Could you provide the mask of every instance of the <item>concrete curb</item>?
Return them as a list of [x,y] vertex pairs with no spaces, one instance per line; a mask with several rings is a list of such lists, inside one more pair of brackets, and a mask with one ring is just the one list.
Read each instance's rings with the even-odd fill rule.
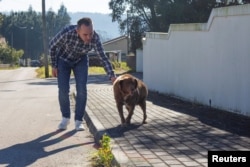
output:
[[[104,134],[106,134],[110,136],[99,120],[97,119],[96,118],[94,114],[91,110],[87,108],[85,113],[84,116],[84,120],[85,120],[89,130],[92,135],[93,133],[94,139],[96,144],[99,144],[99,142]],[[116,144],[114,140],[111,137],[112,152],[114,159],[112,163],[113,166],[125,166],[126,163],[126,167],[127,167],[131,166],[129,162],[129,159],[123,151],[122,152],[120,146]],[[73,92],[73,95],[75,101],[76,96],[76,92]]]

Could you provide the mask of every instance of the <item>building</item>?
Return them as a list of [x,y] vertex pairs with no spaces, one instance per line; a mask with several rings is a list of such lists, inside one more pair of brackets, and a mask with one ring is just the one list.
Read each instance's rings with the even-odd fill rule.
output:
[[0,36],[0,44],[6,45],[7,44],[5,38]]
[[[124,35],[110,40],[105,42],[103,42],[103,46],[105,51],[109,56],[112,59],[117,59],[119,61],[126,61],[126,56],[128,52],[128,39],[126,35]],[[121,57],[118,56],[120,55]]]

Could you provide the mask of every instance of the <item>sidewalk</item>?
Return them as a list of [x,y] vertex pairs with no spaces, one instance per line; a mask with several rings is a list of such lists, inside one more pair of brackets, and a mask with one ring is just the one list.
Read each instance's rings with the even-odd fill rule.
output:
[[[88,126],[96,141],[98,141],[105,132],[112,138],[113,153],[118,164],[125,167],[144,166],[193,166],[207,166],[207,150],[224,151],[250,150],[250,118],[241,116],[186,102],[152,92],[149,92],[149,96],[147,100],[147,124],[142,125],[142,112],[139,107],[136,107],[130,126],[125,128],[120,127],[120,119],[116,107],[113,95],[112,85],[104,75],[89,76],[88,91],[88,98],[85,119]],[[141,73],[134,73],[139,78],[143,78]]]

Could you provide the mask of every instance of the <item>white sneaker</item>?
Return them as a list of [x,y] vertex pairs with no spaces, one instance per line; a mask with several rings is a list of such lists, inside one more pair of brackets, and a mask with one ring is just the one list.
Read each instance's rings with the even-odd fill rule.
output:
[[63,130],[67,129],[67,125],[69,124],[70,120],[69,118],[66,118],[64,116],[61,122],[58,127],[59,130]]
[[80,121],[76,120],[75,123],[75,129],[78,131],[83,131],[84,130],[83,121]]

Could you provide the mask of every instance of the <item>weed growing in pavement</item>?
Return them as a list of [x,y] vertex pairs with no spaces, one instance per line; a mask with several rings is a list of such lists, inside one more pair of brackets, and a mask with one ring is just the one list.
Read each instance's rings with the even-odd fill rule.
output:
[[93,166],[96,167],[109,167],[113,166],[111,165],[114,158],[114,157],[111,151],[112,151],[111,146],[111,138],[106,134],[105,133],[102,137],[102,139],[100,141],[100,148],[99,148],[97,153],[96,153],[92,159],[93,163]]

